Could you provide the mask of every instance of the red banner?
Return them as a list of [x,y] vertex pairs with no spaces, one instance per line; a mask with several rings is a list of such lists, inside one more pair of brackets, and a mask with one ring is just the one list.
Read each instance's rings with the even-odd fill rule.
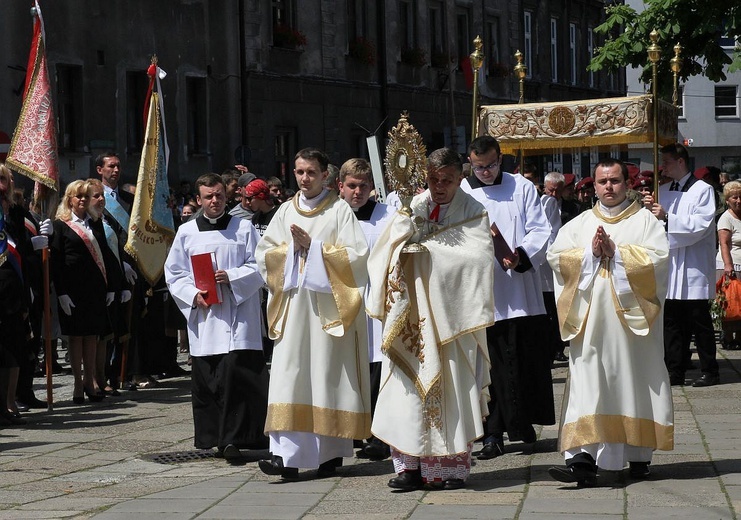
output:
[[52,95],[45,52],[43,22],[39,5],[35,2],[36,16],[27,72],[23,103],[20,116],[14,132],[6,162],[10,168],[52,189],[57,190],[58,168],[56,121],[54,114]]

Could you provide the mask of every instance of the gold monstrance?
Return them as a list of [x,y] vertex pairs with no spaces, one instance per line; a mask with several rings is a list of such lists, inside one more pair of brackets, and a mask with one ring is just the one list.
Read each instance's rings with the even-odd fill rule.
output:
[[[391,189],[396,191],[402,204],[401,212],[411,217],[412,213],[410,206],[411,201],[419,188],[424,186],[426,177],[426,148],[422,139],[416,129],[408,120],[408,113],[404,111],[395,127],[388,134],[389,140],[385,160],[386,178]],[[411,243],[404,247],[403,252],[408,253],[427,251],[425,247],[417,243]],[[414,224],[418,231],[421,223],[415,219]]]

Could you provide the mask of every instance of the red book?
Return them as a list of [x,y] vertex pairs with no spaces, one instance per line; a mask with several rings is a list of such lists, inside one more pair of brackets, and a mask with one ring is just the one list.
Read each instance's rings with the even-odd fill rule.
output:
[[199,290],[206,291],[205,301],[210,305],[221,302],[219,290],[215,278],[216,262],[214,253],[204,253],[191,256],[191,260],[195,285]]

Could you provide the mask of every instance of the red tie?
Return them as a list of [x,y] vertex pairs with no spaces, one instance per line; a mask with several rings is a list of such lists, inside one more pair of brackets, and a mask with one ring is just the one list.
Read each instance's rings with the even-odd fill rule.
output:
[[437,222],[439,217],[440,209],[440,205],[436,204],[429,216],[430,221]]

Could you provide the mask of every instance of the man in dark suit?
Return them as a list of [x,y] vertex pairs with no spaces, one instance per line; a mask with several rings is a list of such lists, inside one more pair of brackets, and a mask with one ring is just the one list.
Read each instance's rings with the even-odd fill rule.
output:
[[[98,175],[100,175],[105,190],[106,198],[113,197],[129,215],[133,204],[134,196],[127,191],[119,189],[120,171],[120,160],[116,153],[112,151],[106,151],[96,157],[95,165]],[[128,221],[125,227],[128,228]],[[107,208],[109,201],[107,199]]]

